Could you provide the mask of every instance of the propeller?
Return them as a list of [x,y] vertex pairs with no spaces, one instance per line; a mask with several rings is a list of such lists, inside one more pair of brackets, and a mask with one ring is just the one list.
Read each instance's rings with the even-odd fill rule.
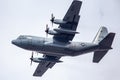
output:
[[32,65],[33,57],[33,53],[34,55],[33,51],[30,59],[31,60],[31,64],[29,65]]
[[48,37],[49,28],[47,23],[46,25],[46,31],[45,29],[46,34],[46,37]]
[[51,20],[50,20],[52,23],[52,27],[53,25],[53,23],[55,18],[52,12],[51,16]]

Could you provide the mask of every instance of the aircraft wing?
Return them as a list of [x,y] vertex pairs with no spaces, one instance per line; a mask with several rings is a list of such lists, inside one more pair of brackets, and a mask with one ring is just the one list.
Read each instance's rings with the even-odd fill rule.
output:
[[[61,29],[69,30],[74,31],[76,31],[77,26],[79,21],[80,15],[79,17],[79,13],[82,3],[81,1],[74,0],[71,5],[63,19],[63,21],[66,21],[68,23],[64,24],[60,24],[59,27]],[[53,39],[58,40],[56,41],[67,42],[73,39],[75,35],[75,34],[62,33],[60,34],[54,35]]]
[[[39,77],[43,75],[48,69],[48,68],[52,68],[56,63],[57,62],[44,61],[46,60],[41,60],[41,62],[39,62],[39,63],[36,70],[35,71],[33,75],[34,76]],[[59,57],[53,57],[59,60],[61,58]],[[52,56],[49,56],[43,55],[49,58],[50,57]]]

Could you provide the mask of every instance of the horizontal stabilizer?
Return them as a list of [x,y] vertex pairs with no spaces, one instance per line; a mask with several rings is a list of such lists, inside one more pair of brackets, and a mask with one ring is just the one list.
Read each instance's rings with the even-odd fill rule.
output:
[[109,33],[104,39],[99,42],[99,50],[101,51],[95,51],[94,54],[93,58],[93,62],[97,63],[105,56],[109,49],[112,49],[111,46],[115,36],[115,33]]
[[99,44],[100,46],[111,47],[113,41],[115,36],[115,33],[109,33]]
[[100,60],[105,56],[108,51],[109,50],[105,51],[96,51],[94,52],[93,61],[95,63],[99,63]]

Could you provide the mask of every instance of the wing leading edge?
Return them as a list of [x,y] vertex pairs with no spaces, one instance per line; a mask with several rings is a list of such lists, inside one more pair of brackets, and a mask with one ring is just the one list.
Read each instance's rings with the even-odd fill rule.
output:
[[[67,30],[77,31],[76,30],[79,20],[80,17],[79,14],[82,3],[81,1],[74,0],[71,5],[63,19],[63,21],[64,21],[68,22],[65,24],[61,24],[60,23],[59,28]],[[76,34],[68,34],[62,33],[60,34],[54,35],[53,39],[58,40],[56,41],[67,42],[73,39],[75,35]]]

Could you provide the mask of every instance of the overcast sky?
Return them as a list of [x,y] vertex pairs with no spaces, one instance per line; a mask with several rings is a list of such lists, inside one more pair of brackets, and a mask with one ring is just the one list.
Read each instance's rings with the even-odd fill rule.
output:
[[[38,64],[34,62],[32,66],[30,66],[30,60],[31,52],[29,51],[24,50],[15,46],[11,44],[11,40],[15,39],[16,38],[20,35],[31,35],[45,37],[45,25],[48,24],[51,28],[50,17],[51,13],[55,13],[54,14],[56,18],[60,18],[62,19],[69,7],[73,0],[0,0],[0,45],[1,43],[0,50],[1,50],[0,55],[0,80],[53,80],[120,80],[120,27],[120,0],[83,0],[83,3],[81,9],[80,16],[81,14],[81,19],[80,19],[77,31],[81,33],[77,35],[76,35],[74,39],[74,41],[92,42],[92,41],[98,30],[101,26],[106,26],[110,32],[115,32],[116,34],[115,39],[112,46],[114,50],[110,50],[107,55],[103,58],[99,64],[92,63],[92,61],[93,53],[86,54],[81,56],[73,57],[64,57],[60,60],[63,60],[64,62],[60,64],[56,64],[53,68],[48,70],[42,77],[37,77],[37,78],[32,76]],[[54,25],[55,28],[59,25]]]

